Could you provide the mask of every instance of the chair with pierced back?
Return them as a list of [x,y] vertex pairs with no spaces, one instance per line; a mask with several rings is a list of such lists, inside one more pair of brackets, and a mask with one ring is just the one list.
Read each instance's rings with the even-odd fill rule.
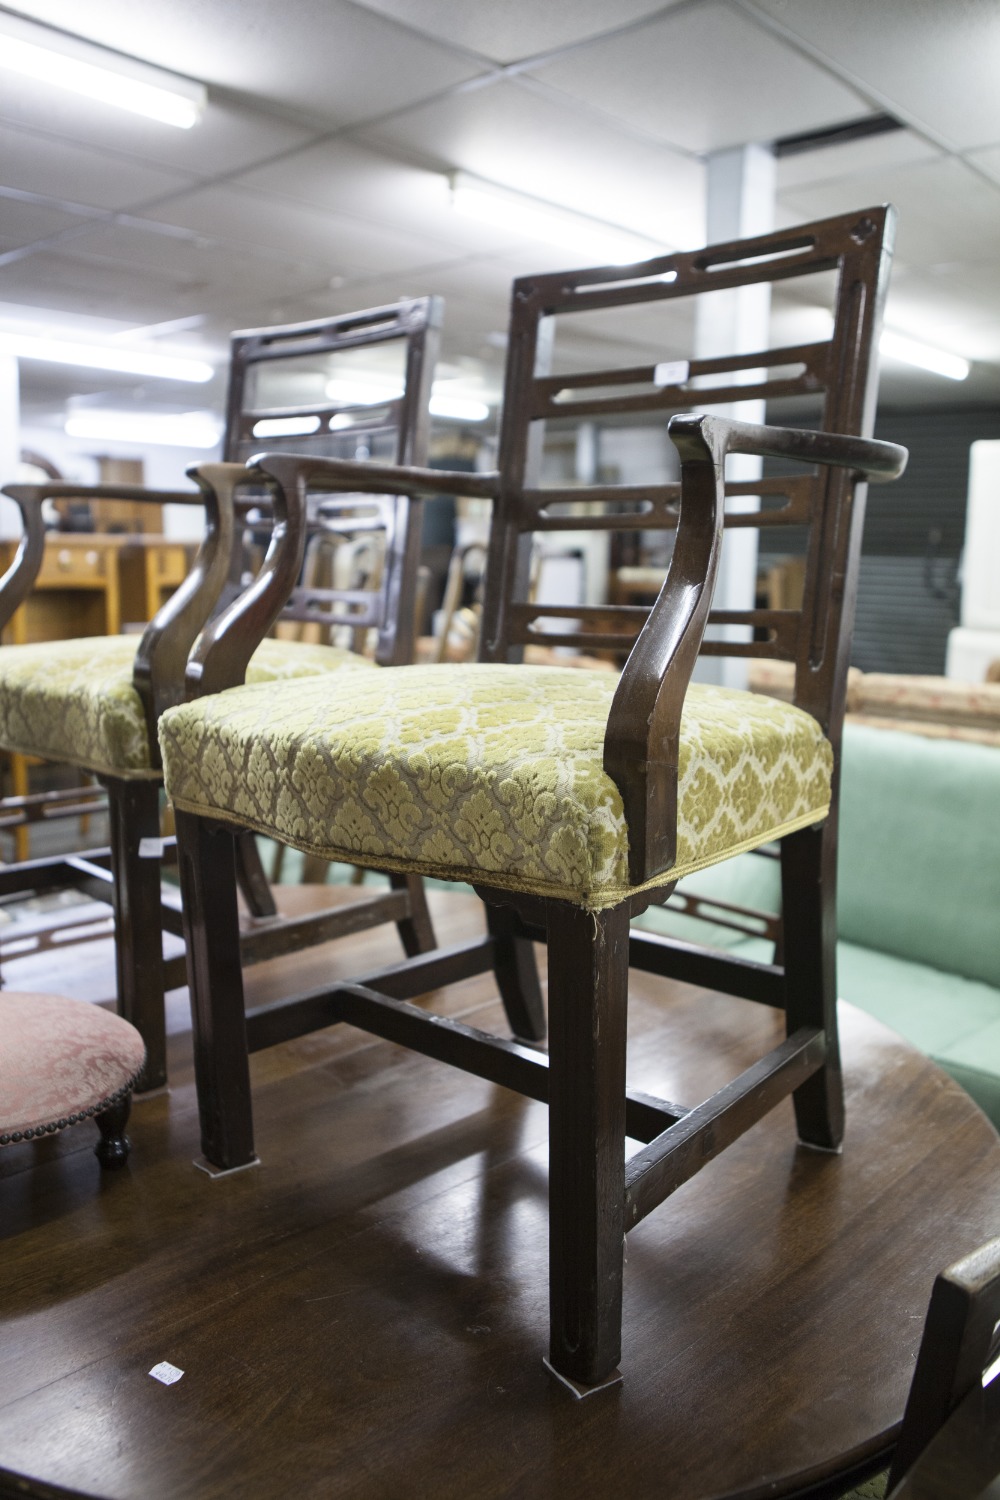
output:
[[[244,592],[252,615],[255,595],[246,572],[246,523],[265,545],[271,524],[267,485],[241,493],[245,459],[264,432],[272,445],[283,428],[290,444],[330,455],[374,454],[386,464],[421,461],[426,451],[429,397],[441,321],[440,299],[422,298],[360,313],[234,335],[224,461],[191,471],[200,488],[170,494],[123,486],[90,487],[86,496],[156,503],[205,504],[209,518],[204,544],[189,578],[147,628],[137,648],[133,636],[103,637],[0,648],[0,748],[81,767],[98,775],[108,793],[112,847],[93,856],[32,860],[0,871],[0,895],[75,885],[114,906],[119,1009],[140,1031],[148,1053],[142,1087],[153,1088],[166,1081],[164,989],[184,982],[183,962],[163,963],[161,930],[182,931],[178,897],[160,886],[160,762],[155,730],[160,710],[183,697],[184,668],[192,643],[211,614]],[[346,623],[355,642],[374,631],[376,660],[400,662],[410,657],[420,515],[408,497],[367,497],[360,513],[347,495],[319,502],[304,534],[384,538],[383,559],[371,579],[346,590],[311,588],[304,599],[293,594],[288,612],[335,630]],[[19,504],[25,533],[17,558],[0,585],[0,623],[4,623],[29,594],[44,552],[42,501],[80,495],[80,485],[11,485],[4,492]],[[354,667],[370,669],[367,660],[334,644],[272,639],[262,641],[245,667],[250,680],[277,682]],[[419,880],[400,874],[393,892],[367,900],[352,924],[396,921],[408,952],[424,950],[434,941]],[[293,935],[272,919],[247,933],[247,958],[336,935],[337,925],[317,918]],[[275,910],[253,846],[243,845],[240,873],[252,912],[267,917]],[[383,373],[378,400],[331,383],[348,379],[356,360]]]
[[[275,1039],[274,1021],[245,1017],[239,971],[233,848],[238,829],[249,828],[327,857],[473,884],[488,904],[485,940],[424,956],[295,1002],[549,1103],[550,1368],[576,1388],[615,1380],[621,1340],[623,1236],[663,1199],[790,1093],[803,1143],[836,1151],[844,1125],[834,972],[837,763],[866,478],[900,473],[906,452],[872,440],[877,334],[891,255],[893,211],[883,208],[641,264],[523,278],[514,283],[499,465],[493,476],[404,471],[396,481],[411,492],[480,494],[495,499],[479,662],[420,666],[302,684],[280,699],[267,684],[212,697],[213,631],[205,633],[188,670],[193,699],[162,716],[160,730],[166,781],[175,804],[188,941],[203,1152],[221,1170],[255,1159],[247,1053]],[[628,1091],[624,1074],[629,962],[785,1010],[786,1038],[753,1067],[694,1109]],[[629,929],[630,918],[668,897],[681,875],[773,839],[781,839],[788,929],[783,967],[735,962]],[[672,530],[676,540],[653,610],[530,601],[528,584],[533,534],[604,529]],[[677,340],[689,333],[686,310],[699,294],[798,278],[811,300],[820,284],[832,293],[833,329],[828,340],[678,364]],[[541,486],[544,431],[578,420],[670,418],[669,431],[680,457],[680,482]],[[807,583],[801,611],[712,610],[723,531],[787,524],[808,530]],[[443,983],[493,969],[514,1037],[537,1043],[546,1030],[531,941],[548,943],[548,1053],[428,1015],[407,1001]],[[598,371],[591,362],[599,337],[570,346],[563,373],[550,374],[551,328],[608,312],[648,351],[659,314],[671,320],[644,364]],[[796,662],[795,704],[691,680],[700,648],[710,655],[758,653]],[[380,467],[267,457],[259,460],[292,515],[312,484],[376,491],[386,483]],[[708,403],[785,398],[813,404],[814,430],[755,425],[690,411]],[[540,640],[553,647],[629,649],[622,675],[521,664],[524,647]],[[801,473],[733,484],[739,507],[727,512],[724,466],[730,452],[798,461]],[[761,639],[720,639],[715,627],[740,625]],[[643,1143],[626,1164],[626,1136]]]

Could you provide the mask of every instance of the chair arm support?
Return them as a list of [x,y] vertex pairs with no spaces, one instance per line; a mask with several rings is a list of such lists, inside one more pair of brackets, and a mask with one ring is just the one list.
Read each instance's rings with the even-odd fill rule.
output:
[[[289,506],[284,486],[257,467],[230,463],[203,465],[189,471],[198,483],[212,488],[225,504],[232,519],[236,510],[235,492],[241,484],[265,485],[269,491],[272,510],[272,528],[266,555],[256,578],[203,629],[188,660],[185,681],[185,697],[192,699],[242,684],[251,657],[280,614],[300,575],[307,537],[305,493]],[[228,548],[220,548],[221,587],[229,570],[232,548],[240,544],[235,525]]]
[[350,493],[405,494],[449,494],[479,498],[495,498],[499,488],[499,476],[496,472],[472,473],[361,461],[317,458],[276,453],[265,453],[253,458],[253,466],[288,490],[301,483],[306,487],[320,485]]
[[104,499],[166,504],[202,504],[202,496],[196,492],[154,491],[131,485],[87,485],[53,481],[40,484],[13,484],[3,487],[2,494],[18,505],[22,516],[23,532],[21,543],[11,565],[0,581],[0,628],[5,627],[13,614],[29,595],[40,569],[44,552],[45,526],[41,508],[44,501],[59,499]]
[[132,679],[145,708],[154,763],[158,763],[157,722],[162,711],[184,700],[185,671],[190,650],[211,614],[227,579],[235,535],[233,488],[227,471],[234,468],[240,477],[245,473],[241,465],[208,464],[188,471],[199,487],[184,502],[203,504],[205,511],[205,534],[187,577],[146,626],[137,651]]
[[15,612],[24,602],[30,593],[41,566],[44,550],[45,528],[40,499],[36,502],[34,496],[16,492],[27,487],[12,487],[4,488],[3,493],[17,504],[21,513],[23,529],[19,546],[9,567],[0,579],[0,629],[6,626]]
[[903,472],[908,454],[896,445],[850,436],[785,429],[684,413],[671,419],[668,430],[681,458],[681,499],[674,551],[662,588],[623,670],[611,708],[604,743],[604,768],[621,791],[629,834],[630,879],[637,885],[670,869],[676,859],[677,785],[681,715],[686,692],[704,635],[717,576],[725,507],[724,465],[727,452],[791,458],[807,463],[845,467],[862,478],[891,479]]

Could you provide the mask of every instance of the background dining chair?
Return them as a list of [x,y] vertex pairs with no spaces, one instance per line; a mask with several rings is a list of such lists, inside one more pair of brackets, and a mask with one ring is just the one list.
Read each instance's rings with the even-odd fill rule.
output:
[[[134,637],[113,636],[0,648],[0,748],[80,767],[97,775],[108,792],[111,846],[104,854],[32,860],[0,870],[0,895],[75,885],[114,906],[118,1008],[139,1029],[148,1050],[142,1088],[166,1082],[164,990],[183,982],[183,963],[163,964],[161,930],[182,932],[178,897],[161,886],[160,789],[161,777],[156,727],[160,710],[182,698],[186,654],[211,612],[247,592],[253,610],[252,570],[247,569],[247,535],[266,544],[272,523],[267,484],[239,492],[247,473],[242,460],[262,439],[313,448],[319,454],[373,453],[387,463],[420,461],[426,453],[429,398],[441,322],[441,300],[421,297],[378,309],[234,335],[223,462],[191,471],[200,489],[169,494],[122,486],[89,487],[86,497],[209,506],[210,526],[193,574],[147,629],[137,651]],[[405,496],[366,497],[360,506],[342,494],[328,501],[316,495],[302,536],[384,538],[382,565],[362,587],[296,589],[290,581],[286,615],[336,631],[374,633],[374,660],[398,663],[412,656],[414,595],[419,543],[419,509]],[[390,892],[367,895],[355,911],[320,914],[289,926],[274,919],[274,904],[251,840],[241,843],[241,881],[252,913],[270,920],[247,931],[246,962],[382,921],[397,922],[406,952],[424,951],[434,940],[420,881],[398,874]],[[80,496],[80,485],[7,486],[24,515],[24,538],[14,563],[0,584],[0,626],[27,597],[41,562],[44,539],[40,508],[45,500]],[[349,648],[291,640],[263,640],[251,655],[250,680],[275,682],[370,665]],[[352,367],[357,360],[384,373],[380,400],[355,395]]]
[[[483,942],[420,957],[294,1003],[315,1019],[345,1020],[549,1103],[550,1367],[571,1386],[589,1388],[615,1379],[620,1349],[623,1237],[658,1203],[790,1093],[804,1144],[838,1150],[844,1122],[836,1016],[834,900],[838,755],[866,476],[893,478],[905,464],[905,450],[871,440],[878,328],[891,254],[893,211],[878,208],[756,238],[636,264],[522,278],[514,284],[498,474],[475,476],[400,470],[394,482],[410,491],[495,497],[479,663],[423,666],[298,684],[293,695],[259,684],[212,696],[214,655],[232,649],[225,613],[202,638],[188,671],[193,700],[163,715],[160,731],[166,778],[175,805],[187,930],[203,1152],[220,1170],[254,1160],[247,1052],[276,1039],[275,1017],[244,1017],[234,885],[234,838],[245,827],[330,858],[473,883],[486,900],[491,932]],[[629,961],[783,1011],[785,1036],[765,1057],[694,1109],[628,1092],[624,1075]],[[580,316],[676,311],[671,340],[690,329],[683,298],[799,278],[810,298],[824,285],[832,297],[832,334],[819,342],[682,362],[665,334],[664,361],[629,369],[551,368],[553,326]],[[787,912],[784,966],[748,964],[628,930],[630,918],[668,897],[681,875],[780,837]],[[672,558],[653,610],[556,604],[527,596],[533,533],[597,529],[674,531]],[[681,483],[540,485],[545,426],[660,412],[680,455]],[[808,538],[803,608],[786,612],[711,608],[724,531],[770,525],[803,527]],[[548,945],[548,1054],[427,1014],[407,1001],[442,983],[493,968],[514,1036],[539,1041],[546,1027],[530,949],[533,938]],[[762,655],[796,662],[796,702],[790,706],[736,689],[690,682],[700,648],[710,655]],[[266,456],[258,467],[277,482],[291,515],[314,484],[378,491],[387,481],[381,467]],[[542,640],[553,647],[626,649],[623,675],[518,664],[524,646]],[[707,404],[795,397],[815,427],[780,428],[691,413]],[[730,452],[798,462],[800,472],[744,481],[725,487],[724,466]],[[626,1135],[643,1144],[626,1165]]]

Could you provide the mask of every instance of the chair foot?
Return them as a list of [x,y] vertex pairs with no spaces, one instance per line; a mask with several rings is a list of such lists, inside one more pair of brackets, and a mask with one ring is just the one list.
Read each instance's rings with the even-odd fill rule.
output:
[[559,1372],[547,1357],[543,1357],[542,1363],[553,1377],[558,1382],[577,1400],[583,1400],[591,1396],[600,1394],[621,1384],[623,1378],[620,1370],[616,1368],[600,1382],[592,1385],[585,1385]]
[[261,1165],[260,1157],[254,1156],[250,1161],[228,1168],[221,1168],[216,1166],[204,1156],[193,1158],[193,1164],[196,1169],[213,1179],[217,1179],[230,1176]]
[[100,1136],[94,1150],[103,1170],[118,1170],[126,1164],[131,1148],[129,1139],[125,1132],[131,1107],[131,1094],[95,1117]]

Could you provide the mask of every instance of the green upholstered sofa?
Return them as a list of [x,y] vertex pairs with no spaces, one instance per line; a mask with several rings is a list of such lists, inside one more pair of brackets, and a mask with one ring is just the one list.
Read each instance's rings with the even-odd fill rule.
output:
[[[962,1084],[1000,1129],[1000,748],[849,724],[845,731],[840,842],[838,988],[841,997],[885,1022],[933,1058]],[[778,861],[750,854],[692,876],[685,886],[699,895],[775,912],[781,903]],[[643,918],[644,925],[696,942],[710,942],[768,962],[774,953],[771,943],[670,911],[670,905]]]

